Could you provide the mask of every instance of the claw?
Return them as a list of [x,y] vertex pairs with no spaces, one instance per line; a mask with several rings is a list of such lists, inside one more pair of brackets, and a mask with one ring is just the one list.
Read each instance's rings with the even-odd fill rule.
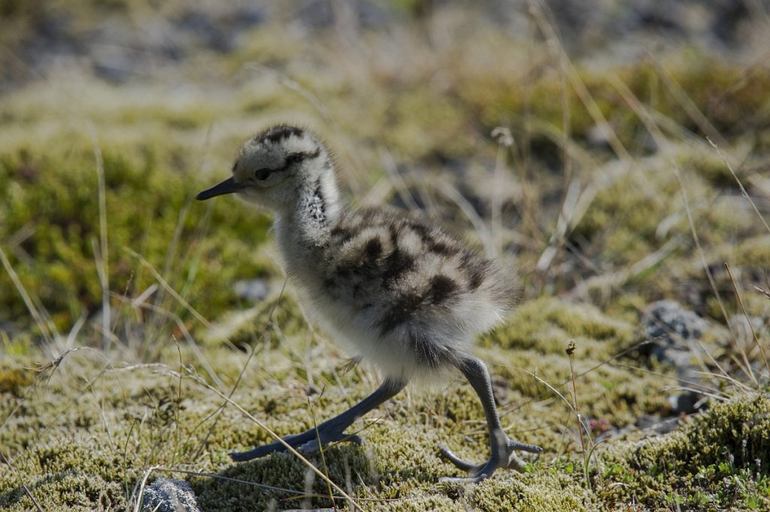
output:
[[452,451],[445,447],[439,446],[440,451],[443,456],[450,462],[458,468],[469,473],[472,473],[476,470],[480,469],[484,465],[480,464],[474,464],[459,458]]
[[541,447],[534,445],[516,442],[509,440],[508,447],[511,450],[522,451],[534,454],[536,455],[540,454],[543,450]]
[[[477,483],[491,476],[497,468],[512,469],[520,472],[526,463],[514,452],[519,451],[535,454],[534,461],[542,451],[541,447],[512,441],[505,436],[504,441],[499,444],[500,448],[492,450],[492,455],[489,460],[483,463],[474,463],[466,461],[458,457],[450,450],[443,446],[439,447],[442,456],[459,469],[468,473],[470,477],[449,477],[441,478],[440,482],[455,483]],[[498,439],[505,435],[500,431],[494,435]]]

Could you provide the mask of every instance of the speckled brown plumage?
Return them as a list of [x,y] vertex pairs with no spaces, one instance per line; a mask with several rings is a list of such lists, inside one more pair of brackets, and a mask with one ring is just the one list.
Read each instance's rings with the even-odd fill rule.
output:
[[[431,334],[433,322],[446,323],[441,335],[449,339],[436,339],[432,343],[438,345],[434,351],[419,351],[417,365],[435,369],[455,363],[458,354],[469,350],[473,336],[498,321],[513,304],[517,295],[515,280],[491,262],[438,227],[425,224],[403,212],[371,210],[344,212],[325,240],[312,246],[310,264],[293,271],[302,276],[297,279],[309,294],[319,296],[333,308],[361,308],[358,317],[365,317],[371,323],[376,339],[388,349],[394,343],[390,336],[396,331],[403,340],[395,345],[409,347],[415,339]],[[321,279],[321,287],[315,287],[316,280]],[[426,353],[435,359],[424,359]]]

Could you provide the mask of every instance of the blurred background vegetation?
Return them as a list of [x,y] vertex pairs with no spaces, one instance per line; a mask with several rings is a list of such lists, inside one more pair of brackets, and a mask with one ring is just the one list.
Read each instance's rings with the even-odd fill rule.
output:
[[[643,340],[639,326],[652,303],[673,299],[708,322],[708,370],[728,374],[711,379],[718,390],[768,382],[759,344],[769,338],[770,207],[770,5],[766,0],[487,0],[310,0],[304,1],[0,0],[0,345],[5,441],[21,458],[34,439],[7,426],[33,377],[25,369],[77,347],[96,348],[115,365],[174,361],[183,357],[213,386],[236,385],[243,359],[263,331],[287,345],[288,374],[305,385],[314,381],[306,359],[308,338],[318,342],[291,299],[280,295],[282,276],[269,244],[269,218],[229,199],[201,204],[192,200],[197,191],[226,177],[240,142],[274,122],[295,122],[311,127],[335,150],[345,197],[355,206],[391,204],[442,222],[483,250],[513,260],[524,280],[526,305],[513,324],[491,335],[481,346],[522,351],[515,356],[536,366],[544,355],[560,353],[567,337],[585,337],[586,370]],[[595,399],[587,412],[621,428],[645,414],[676,415],[650,388],[627,384],[641,375],[593,373],[583,389]],[[627,467],[605,473],[603,492],[582,496],[581,507],[621,506],[638,498],[651,507],[700,507],[705,498],[690,488],[680,504],[628,493],[649,485],[642,480],[613,487]],[[506,373],[507,385],[529,398],[543,392],[542,384]],[[625,364],[675,376],[679,369],[636,358]],[[252,440],[223,433],[209,449],[222,451]],[[542,375],[554,384],[570,374],[563,357]],[[761,476],[743,504],[767,504]],[[115,505],[132,494],[126,487],[105,502]],[[212,506],[221,498],[213,488],[200,487]],[[511,365],[513,355],[494,352],[489,357]],[[562,441],[540,432],[551,450]],[[708,502],[716,511],[729,493]],[[139,472],[114,479],[133,484]],[[60,420],[37,418],[49,428]],[[227,463],[212,454],[217,468]]]
[[[310,2],[256,3],[95,1],[84,4],[64,1],[22,2],[2,0],[2,81],[0,175],[3,198],[0,240],[10,264],[33,302],[50,315],[51,327],[66,333],[82,315],[91,319],[104,308],[97,263],[105,259],[113,304],[146,291],[155,281],[126,249],[140,254],[192,303],[214,317],[236,304],[230,289],[214,285],[270,272],[255,256],[269,223],[238,207],[191,205],[195,190],[226,175],[237,143],[273,121],[294,120],[312,125],[336,147],[350,199],[356,203],[389,201],[475,229],[440,188],[424,184],[432,174],[457,190],[483,220],[496,202],[496,244],[518,256],[531,296],[572,290],[575,282],[627,266],[689,231],[671,164],[657,173],[633,169],[665,148],[696,189],[694,208],[725,208],[698,220],[704,244],[718,252],[730,246],[739,265],[758,270],[770,250],[766,241],[748,242],[761,223],[749,216],[736,182],[720,156],[702,140],[709,136],[728,156],[745,182],[766,192],[770,75],[763,59],[767,15],[758,2],[595,2],[584,9],[569,1],[530,6],[525,1],[487,2],[478,10],[463,2]],[[632,291],[649,300],[668,296],[697,301],[696,310],[718,317],[723,313],[704,308],[710,288],[691,283],[701,268],[683,268],[671,257],[671,283],[635,282]],[[12,334],[36,327],[9,272],[0,273],[0,325]],[[502,187],[490,186],[499,147],[490,132],[500,125],[510,130],[514,141]],[[101,240],[97,167],[104,170],[106,238]],[[569,186],[589,204],[586,213],[563,212]],[[550,245],[557,251],[547,265],[532,266]],[[614,160],[628,167],[612,177],[606,167]],[[677,257],[692,253],[689,240],[676,248]],[[656,125],[666,141],[656,140],[645,125]],[[570,225],[555,232],[560,212]],[[662,234],[660,220],[678,214]],[[402,188],[386,182],[395,174],[402,177]],[[746,222],[734,217],[734,202]]]

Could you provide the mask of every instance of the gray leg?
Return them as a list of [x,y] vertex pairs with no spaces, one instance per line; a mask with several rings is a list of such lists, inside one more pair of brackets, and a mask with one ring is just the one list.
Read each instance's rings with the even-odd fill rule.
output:
[[[319,445],[324,446],[331,442],[340,441],[349,441],[360,443],[360,436],[347,434],[343,431],[354,423],[356,419],[377,407],[400,392],[405,386],[406,382],[394,381],[386,379],[377,390],[357,404],[339,415],[324,422],[317,426],[302,433],[284,437],[283,441],[301,451],[310,452],[318,449]],[[236,461],[246,461],[262,457],[269,454],[282,452],[286,450],[286,446],[277,441],[270,444],[264,445],[245,452],[231,453],[232,459]]]
[[490,377],[485,364],[480,360],[474,357],[467,357],[458,366],[478,395],[482,403],[490,433],[490,442],[491,458],[486,462],[477,464],[468,462],[461,459],[445,447],[440,447],[442,455],[459,468],[470,473],[470,478],[444,478],[443,481],[458,482],[478,482],[490,476],[498,468],[521,470],[524,463],[514,452],[518,450],[536,454],[542,451],[540,447],[512,441],[504,432],[495,406]]

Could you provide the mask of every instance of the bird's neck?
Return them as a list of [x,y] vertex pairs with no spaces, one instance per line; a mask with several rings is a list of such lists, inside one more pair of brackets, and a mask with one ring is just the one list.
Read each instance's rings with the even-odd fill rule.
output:
[[325,245],[329,239],[331,231],[337,224],[341,211],[339,192],[333,171],[329,167],[328,172],[324,172],[306,181],[299,186],[297,198],[297,202],[292,210],[284,213],[279,220],[279,230],[284,231],[283,236],[292,240],[295,244],[309,248]]

